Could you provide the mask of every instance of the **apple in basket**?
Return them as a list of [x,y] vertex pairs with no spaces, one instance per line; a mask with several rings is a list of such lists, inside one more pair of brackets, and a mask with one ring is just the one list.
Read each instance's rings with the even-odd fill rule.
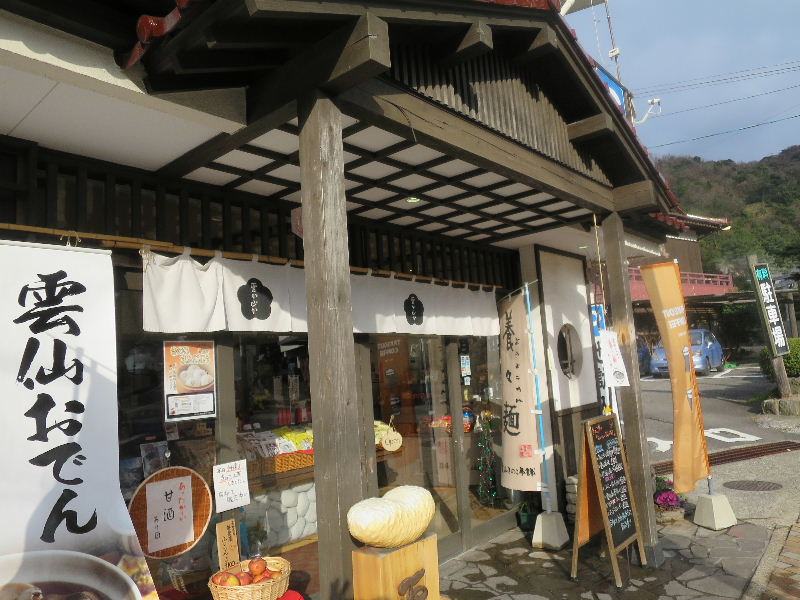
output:
[[252,575],[248,572],[243,572],[236,573],[236,577],[239,579],[240,585],[245,586],[250,584],[254,581]]
[[258,583],[269,580],[271,579],[267,573],[263,573],[259,575],[258,575],[253,578],[252,583]]
[[261,557],[257,557],[249,561],[248,565],[248,569],[251,574],[255,576],[261,575],[268,570],[267,564],[265,560]]
[[240,586],[240,579],[235,575],[224,571],[219,573],[218,573],[212,577],[212,582],[216,584],[216,585],[229,587],[236,586]]

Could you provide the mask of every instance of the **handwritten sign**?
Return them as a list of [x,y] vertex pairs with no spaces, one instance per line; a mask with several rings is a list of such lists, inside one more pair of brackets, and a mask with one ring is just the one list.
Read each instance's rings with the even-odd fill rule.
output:
[[216,529],[218,553],[220,570],[224,570],[239,564],[240,560],[238,532],[235,519],[230,519],[216,524]]
[[186,476],[148,483],[146,487],[148,547],[149,551],[157,551],[188,543],[194,541],[194,532],[191,477]]
[[617,587],[621,587],[622,583],[616,554],[631,544],[638,541],[642,564],[646,564],[643,541],[638,531],[638,518],[632,496],[625,455],[616,418],[613,414],[584,421],[584,429],[578,477],[578,495],[576,511],[576,525],[574,538],[572,572],[573,579],[577,576],[578,554],[579,548],[601,531],[605,531],[611,561]]
[[213,473],[214,487],[216,502],[216,512],[221,512],[245,506],[250,503],[250,498],[246,463],[245,459],[213,466]]

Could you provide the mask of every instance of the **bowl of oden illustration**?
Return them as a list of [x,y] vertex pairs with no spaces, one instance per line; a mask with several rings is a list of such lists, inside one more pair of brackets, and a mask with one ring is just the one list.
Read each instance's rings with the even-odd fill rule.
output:
[[45,550],[0,556],[0,600],[105,600],[142,600],[142,596],[131,578],[116,566],[92,555],[79,552],[62,550]]
[[193,393],[213,391],[214,387],[214,378],[210,371],[209,367],[202,365],[192,364],[179,367],[177,373],[177,389],[178,393]]

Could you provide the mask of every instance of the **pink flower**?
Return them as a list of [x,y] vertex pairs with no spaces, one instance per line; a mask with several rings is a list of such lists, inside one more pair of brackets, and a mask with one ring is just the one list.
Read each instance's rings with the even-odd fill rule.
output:
[[659,506],[671,508],[679,508],[682,506],[682,502],[679,496],[672,491],[662,491],[656,495],[655,502]]

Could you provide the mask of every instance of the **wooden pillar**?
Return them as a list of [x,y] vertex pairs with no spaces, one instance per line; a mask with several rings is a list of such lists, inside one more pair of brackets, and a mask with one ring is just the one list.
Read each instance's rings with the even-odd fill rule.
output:
[[362,430],[364,423],[358,406],[359,398],[355,362],[344,177],[344,167],[341,114],[330,99],[318,92],[298,100],[298,112],[300,126],[299,147],[304,238],[305,278],[308,319],[308,335],[315,458],[315,482],[318,512],[320,587],[322,597],[335,599],[352,598],[352,566],[351,551],[356,547],[347,530],[346,513],[353,504],[363,498],[365,472],[356,466],[362,461]]
[[618,213],[613,213],[603,221],[603,240],[608,279],[606,287],[607,298],[613,322],[612,328],[617,334],[623,359],[628,369],[630,386],[617,388],[618,403],[624,423],[624,439],[630,470],[630,475],[635,502],[639,512],[639,520],[648,565],[659,566],[664,562],[663,550],[658,540],[653,500],[654,484],[651,472],[648,443],[646,437],[636,346],[636,337],[629,285],[628,263],[625,253],[625,234],[622,220]]

